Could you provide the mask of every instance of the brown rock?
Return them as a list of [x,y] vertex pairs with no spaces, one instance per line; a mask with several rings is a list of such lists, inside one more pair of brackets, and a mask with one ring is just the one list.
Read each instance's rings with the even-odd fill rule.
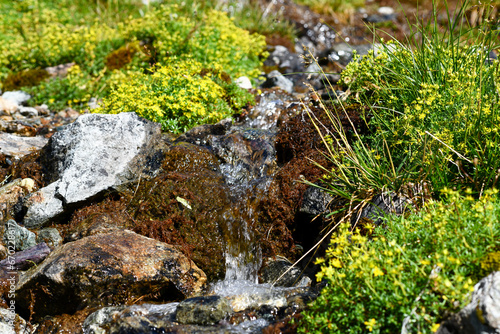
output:
[[20,312],[28,314],[31,304],[36,319],[49,315],[72,313],[82,308],[126,304],[132,304],[138,301],[174,301],[186,298],[201,290],[206,280],[206,275],[189,259],[170,245],[127,231],[116,231],[111,233],[100,234],[65,244],[52,252],[41,265],[30,270],[20,277],[16,290],[16,302]]
[[0,220],[3,220],[3,218],[8,217],[13,205],[14,205],[18,202],[19,198],[24,196],[30,192],[34,188],[28,186],[35,182],[30,178],[23,179],[18,178],[9,183],[5,185],[0,187]]

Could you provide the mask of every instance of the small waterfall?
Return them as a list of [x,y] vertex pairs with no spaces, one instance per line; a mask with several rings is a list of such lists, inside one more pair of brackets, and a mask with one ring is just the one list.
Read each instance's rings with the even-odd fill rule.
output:
[[[255,242],[254,236],[250,227],[255,223],[252,217],[253,211],[251,208],[241,208],[235,207],[223,214],[227,230],[226,247],[226,272],[225,281],[236,280],[242,280],[254,283],[258,283],[258,279],[257,274],[262,262],[260,248]],[[239,215],[235,215],[233,211],[239,211]]]

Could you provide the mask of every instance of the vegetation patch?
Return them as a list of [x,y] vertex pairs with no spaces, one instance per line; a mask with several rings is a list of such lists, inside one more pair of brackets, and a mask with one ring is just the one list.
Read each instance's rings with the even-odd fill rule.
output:
[[108,113],[135,112],[142,117],[160,123],[163,130],[179,133],[185,132],[196,125],[216,122],[223,118],[230,116],[236,111],[253,101],[253,96],[230,82],[230,78],[219,68],[201,71],[202,66],[200,62],[185,60],[174,60],[166,66],[156,65],[151,74],[135,73],[125,82],[112,89],[110,96],[104,99],[102,107],[94,111],[100,113]]
[[[120,84],[128,82],[128,77],[133,77],[136,83],[142,82],[153,91],[140,93],[150,97],[157,97],[158,91],[151,82],[158,79],[151,80],[144,73],[162,73],[170,78],[176,77],[174,85],[187,83],[192,88],[189,92],[195,101],[177,123],[170,117],[177,117],[181,107],[167,106],[164,114],[156,109],[139,111],[142,116],[156,121],[161,120],[165,130],[180,132],[200,122],[213,122],[230,114],[230,108],[238,108],[253,99],[227,82],[223,85],[215,80],[215,75],[200,79],[203,69],[215,69],[217,75],[226,72],[232,80],[240,76],[257,77],[260,73],[258,69],[265,56],[265,37],[237,27],[227,14],[207,8],[198,12],[196,6],[173,2],[168,5],[153,5],[145,7],[132,3],[115,8],[108,2],[107,6],[98,1],[95,10],[107,13],[99,17],[85,9],[79,12],[77,21],[70,12],[50,1],[27,0],[22,2],[14,1],[3,9],[1,14],[18,19],[11,22],[7,19],[0,22],[1,42],[11,44],[0,52],[0,78],[3,82],[3,90],[22,86],[32,97],[31,104],[47,104],[49,108],[59,110],[69,106],[79,110],[88,109],[87,103],[92,98],[100,99],[127,90],[123,87],[117,88]],[[41,75],[46,67],[75,62],[66,77],[59,77],[44,81]],[[112,110],[105,108],[101,112],[117,112],[118,108],[127,109],[127,103]],[[174,90],[166,93],[177,100],[179,85]],[[122,9],[132,15],[127,18],[118,13]],[[185,104],[185,96],[179,96],[180,104]],[[184,81],[180,83],[181,76],[191,76]],[[157,105],[166,105],[160,98]],[[210,110],[206,110],[212,103],[216,105]],[[179,73],[173,74],[178,67]]]
[[497,225],[500,218],[500,202],[495,191],[489,191],[478,201],[469,195],[462,196],[452,190],[443,190],[444,200],[439,202],[432,201],[419,212],[406,217],[389,216],[385,226],[376,227],[370,238],[360,234],[359,230],[350,231],[347,224],[342,225],[340,232],[332,239],[325,258],[318,261],[321,265],[318,281],[324,280],[327,284],[320,296],[312,305],[310,311],[304,313],[303,326],[298,332],[385,333],[400,332],[404,322],[408,332],[433,333],[448,312],[457,312],[468,303],[467,297],[480,277],[479,273],[488,274],[495,268],[485,265],[485,259],[494,258],[493,251],[500,247],[500,230]]

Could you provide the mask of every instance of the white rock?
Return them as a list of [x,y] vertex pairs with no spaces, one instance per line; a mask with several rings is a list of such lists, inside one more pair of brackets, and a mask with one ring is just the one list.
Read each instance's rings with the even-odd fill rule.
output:
[[378,8],[378,13],[382,15],[391,15],[395,12],[393,8],[385,6]]
[[8,100],[18,105],[20,105],[29,100],[31,97],[30,95],[22,91],[10,91],[2,93],[2,97],[3,99]]
[[32,137],[23,137],[12,134],[6,133],[0,133],[0,152],[8,156],[17,157],[19,158],[23,156],[38,150],[45,146],[49,139],[40,136]]
[[245,76],[241,76],[243,77],[240,77],[235,80],[235,84],[239,86],[241,88],[246,89],[250,89],[252,88],[252,84],[249,78]]
[[44,151],[44,155],[50,162],[46,164],[50,185],[30,195],[23,204],[27,210],[24,220],[25,225],[30,227],[42,226],[53,217],[61,213],[67,205],[81,202],[110,188],[121,185],[137,178],[146,168],[146,157],[152,155],[157,149],[155,144],[157,139],[161,136],[161,127],[158,123],[154,123],[141,118],[134,113],[121,113],[116,115],[102,114],[86,114],[81,116],[74,122],[52,136],[50,141]]

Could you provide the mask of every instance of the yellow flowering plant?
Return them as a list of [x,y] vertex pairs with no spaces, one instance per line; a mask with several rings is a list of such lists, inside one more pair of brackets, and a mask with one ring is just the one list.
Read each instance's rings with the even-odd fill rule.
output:
[[465,12],[468,7],[467,1],[457,12],[449,15],[445,33],[440,32],[436,10],[433,18],[426,24],[419,22],[405,44],[399,42],[379,43],[377,52],[372,52],[362,58],[358,57],[341,73],[341,79],[352,99],[371,106],[369,125],[373,132],[372,138],[366,138],[374,151],[383,152],[387,143],[395,166],[405,159],[409,170],[419,169],[422,177],[428,181],[435,194],[444,187],[454,184],[464,189],[470,187],[478,194],[486,188],[496,186],[500,168],[500,113],[499,94],[500,62],[496,59],[490,59],[490,52],[498,47],[498,30],[490,29],[488,13],[482,25],[474,27],[465,26]]
[[[430,202],[422,210],[407,217],[393,216],[386,217],[384,226],[376,227],[369,237],[357,229],[352,231],[348,224],[343,224],[332,238],[325,256],[317,262],[322,266],[316,278],[326,284],[320,296],[305,313],[299,333],[400,333],[403,325],[409,333],[433,333],[447,314],[458,311],[468,303],[468,297],[474,286],[483,275],[487,275],[500,265],[497,257],[491,256],[500,250],[500,202],[496,191],[488,191],[477,201],[469,195],[461,196],[457,192],[445,189],[442,193],[445,199],[440,202]],[[489,263],[489,271],[480,268],[486,268],[485,263]],[[492,263],[494,257],[497,261],[493,266]]]
[[103,101],[102,106],[93,111],[99,113],[106,113],[135,112],[140,116],[159,123],[162,125],[163,130],[178,133],[183,132],[197,125],[207,123],[213,123],[231,115],[236,111],[253,101],[253,96],[230,81],[229,76],[223,72],[220,66],[207,69],[203,68],[202,64],[194,60],[183,60],[172,58],[170,63],[165,66],[158,65],[148,74],[137,72],[131,75],[126,82],[119,83]]
[[[40,69],[67,63],[76,63],[80,72],[78,76],[50,78],[33,87],[20,87],[35,97],[29,103],[38,104],[47,103],[51,109],[60,109],[70,106],[78,110],[87,109],[87,103],[91,97],[100,99],[108,96],[121,74],[147,72],[152,65],[161,64],[168,68],[174,68],[171,64],[179,59],[192,59],[200,64],[200,68],[215,68],[228,74],[230,80],[245,75],[252,79],[260,74],[260,67],[266,55],[265,46],[265,37],[239,28],[227,14],[207,7],[199,8],[191,1],[172,1],[167,5],[144,6],[140,0],[131,0],[103,4],[99,1],[91,4],[83,0],[64,1],[60,4],[53,0],[38,0],[12,1],[0,0],[2,19],[0,23],[0,41],[11,46],[0,51],[0,81],[15,76],[27,69]],[[242,97],[242,92],[227,86],[222,95],[230,104]],[[198,121],[215,119],[214,115],[201,117],[192,114]],[[213,110],[223,110],[220,103]],[[172,126],[178,130],[183,126]],[[191,116],[192,111],[184,115]],[[179,100],[186,99],[180,95]]]

